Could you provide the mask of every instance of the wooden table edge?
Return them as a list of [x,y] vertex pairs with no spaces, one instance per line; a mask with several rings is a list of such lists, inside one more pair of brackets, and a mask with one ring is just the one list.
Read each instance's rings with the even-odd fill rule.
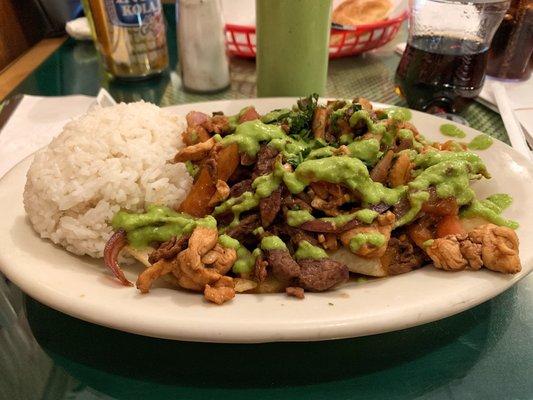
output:
[[67,35],[60,37],[43,39],[20,56],[3,69],[0,73],[0,102],[43,62],[67,40]]

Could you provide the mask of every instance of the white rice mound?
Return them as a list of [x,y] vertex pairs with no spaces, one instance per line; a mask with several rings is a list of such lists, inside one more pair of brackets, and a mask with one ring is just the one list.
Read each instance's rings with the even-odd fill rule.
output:
[[184,165],[167,163],[183,145],[181,135],[186,126],[185,119],[146,102],[138,102],[103,108],[96,106],[85,115],[67,124],[60,135],[36,155],[29,169],[24,194],[24,206],[33,227],[42,236],[76,254],[102,258],[105,244],[112,232],[110,221],[115,213],[121,209],[142,212],[149,203],[173,206],[180,204],[191,187],[192,180]]

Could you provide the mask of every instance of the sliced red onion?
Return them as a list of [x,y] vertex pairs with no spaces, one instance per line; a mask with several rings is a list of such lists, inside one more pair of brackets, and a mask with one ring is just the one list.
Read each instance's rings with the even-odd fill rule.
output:
[[125,276],[119,265],[118,260],[118,256],[121,250],[125,247],[127,243],[127,239],[125,230],[120,229],[114,233],[107,242],[104,249],[104,262],[106,266],[110,269],[115,276],[123,285],[128,286],[134,286]]

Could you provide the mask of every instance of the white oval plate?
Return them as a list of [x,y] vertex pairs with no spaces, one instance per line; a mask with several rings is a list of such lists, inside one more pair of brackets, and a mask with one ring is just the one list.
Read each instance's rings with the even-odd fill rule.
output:
[[[480,153],[493,176],[491,180],[474,184],[479,198],[498,192],[508,192],[516,201],[506,212],[506,216],[519,221],[520,253],[523,269],[519,274],[508,276],[488,271],[442,272],[430,266],[407,274],[363,283],[350,283],[337,290],[324,293],[308,293],[303,301],[282,294],[262,295],[239,295],[232,301],[222,306],[208,304],[201,295],[160,287],[145,295],[130,287],[123,287],[106,271],[101,260],[75,256],[37,236],[26,219],[22,201],[25,178],[31,159],[24,160],[0,181],[0,267],[7,277],[29,295],[41,302],[62,312],[90,322],[142,335],[181,340],[213,342],[244,343],[279,341],[310,341],[362,336],[401,329],[444,318],[479,304],[499,294],[524,277],[533,269],[533,214],[529,205],[533,195],[533,168],[531,163],[502,142],[496,141],[492,147]],[[238,112],[243,106],[254,104],[260,112],[293,105],[294,98],[233,100],[191,104],[171,107],[172,111],[183,114],[193,109],[206,112],[221,111],[230,114]],[[427,138],[440,141],[447,139],[438,132],[443,120],[420,112],[413,112],[413,122]],[[141,267],[127,267],[126,276],[134,281]],[[480,132],[462,126],[468,135],[466,141]]]

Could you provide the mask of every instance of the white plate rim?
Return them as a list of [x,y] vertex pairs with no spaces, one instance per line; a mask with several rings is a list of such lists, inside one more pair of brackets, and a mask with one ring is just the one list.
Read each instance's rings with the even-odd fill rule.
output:
[[[74,300],[56,287],[44,286],[32,279],[28,268],[18,269],[21,264],[12,262],[8,248],[1,242],[0,247],[0,268],[6,276],[32,297],[49,306],[72,316],[94,323],[137,334],[171,339],[210,342],[245,343],[280,341],[312,341],[361,336],[397,330],[437,320],[458,313],[481,303],[499,294],[527,275],[533,268],[530,251],[521,273],[513,276],[505,276],[483,271],[458,273],[466,279],[485,284],[483,292],[462,291],[458,290],[453,303],[446,303],[449,299],[433,301],[434,310],[427,310],[428,304],[410,304],[403,314],[383,313],[374,318],[363,320],[355,317],[331,319],[323,323],[312,318],[305,320],[286,320],[275,325],[267,317],[264,322],[259,319],[252,324],[245,320],[217,320],[216,325],[201,317],[190,318],[186,321],[174,318],[167,321],[155,318],[140,319],[127,314],[117,314],[111,305],[94,300],[90,302]],[[302,312],[302,305],[307,303],[321,312],[324,304],[334,301],[338,304],[345,300],[338,295],[345,292],[341,291],[321,294],[311,294],[302,302],[279,295],[258,296],[249,304],[257,306],[260,312],[262,302],[269,302],[278,306],[292,308],[297,312]],[[286,104],[294,98],[265,98],[257,99],[227,100],[187,104],[168,108],[170,112],[209,108],[213,111],[227,107],[240,107],[246,105]],[[506,150],[531,177],[533,173],[532,165],[507,145],[496,140],[494,146]],[[0,188],[8,181],[24,174],[31,157],[15,167],[0,180]],[[426,269],[389,279],[395,279],[399,283],[412,276],[422,273],[433,279],[436,274],[447,273]],[[212,314],[215,309],[231,316],[232,304],[238,304],[239,296],[235,302],[218,308],[202,304],[200,308]],[[128,295],[125,300],[141,303],[134,296]],[[118,289],[112,288],[122,295],[127,288]],[[376,290],[368,286],[362,286],[362,290]],[[104,274],[100,271],[96,271],[99,280]],[[35,236],[40,242],[55,247],[49,243],[45,242]],[[200,303],[200,296],[191,295]],[[471,135],[474,130],[464,127]],[[413,116],[422,114],[413,110]]]

